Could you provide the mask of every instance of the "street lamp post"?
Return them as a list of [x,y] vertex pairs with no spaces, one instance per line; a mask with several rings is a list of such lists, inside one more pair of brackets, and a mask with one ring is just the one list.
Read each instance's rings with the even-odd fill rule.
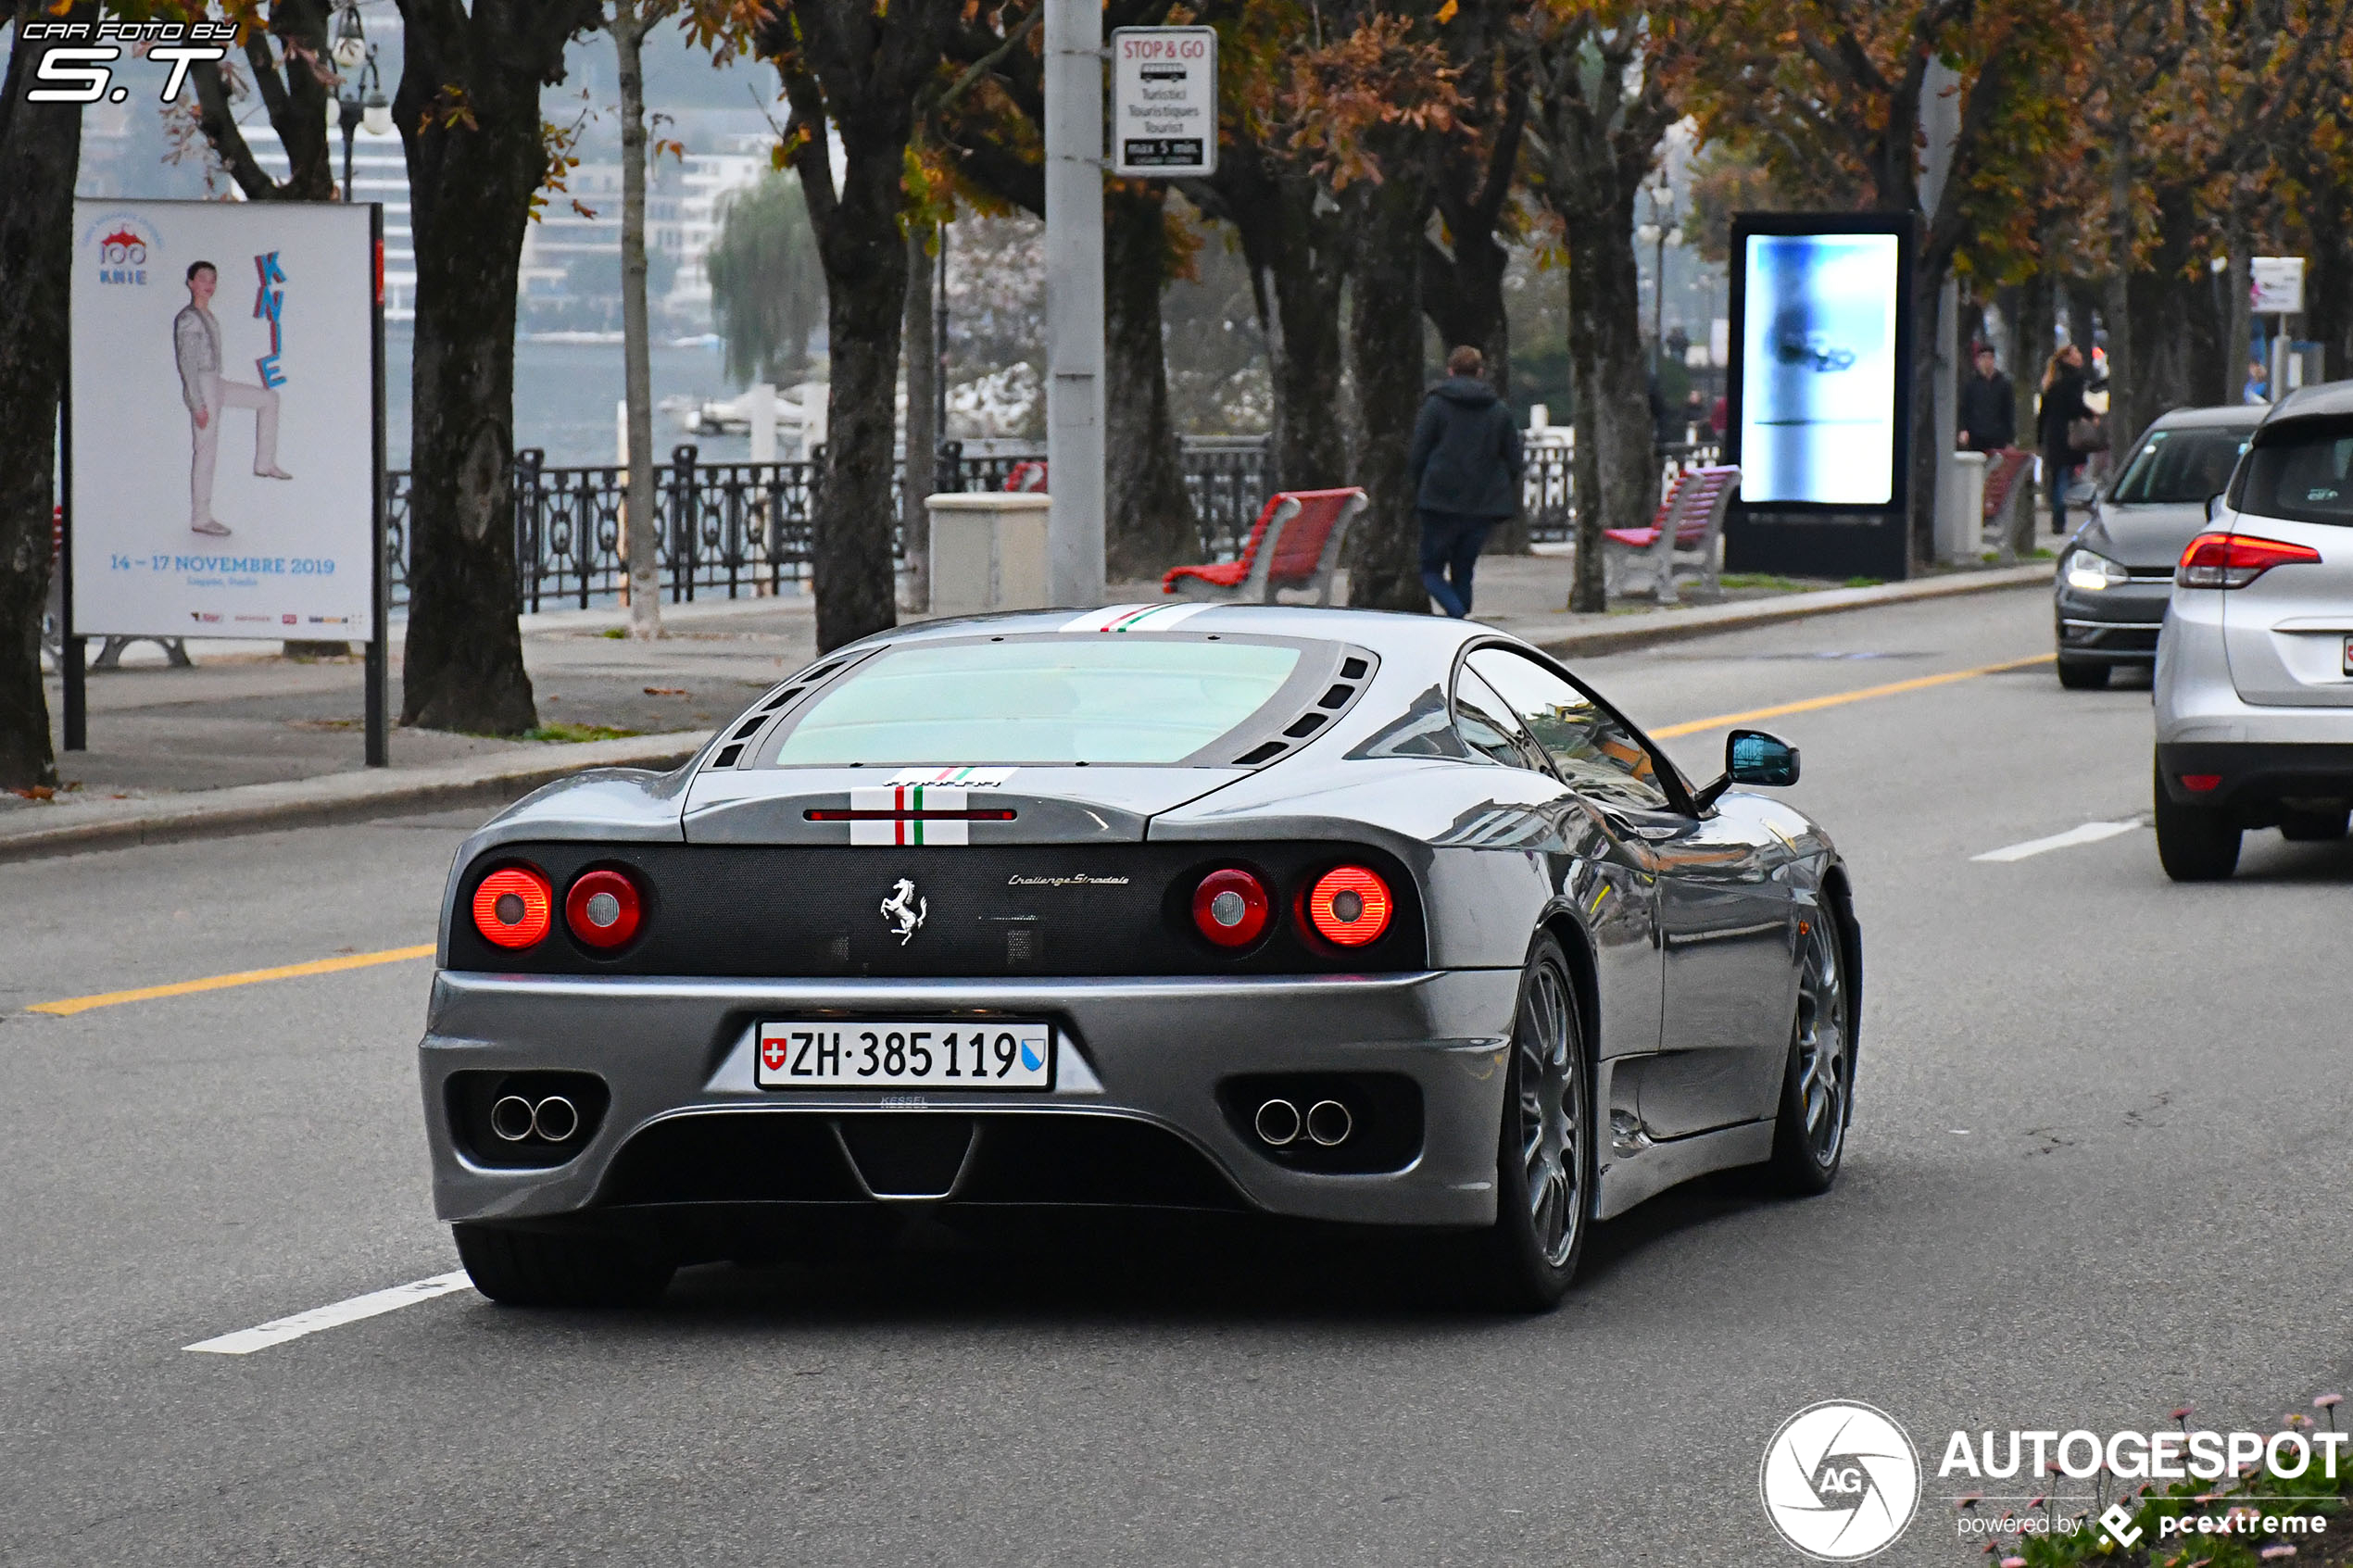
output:
[[355,132],[364,126],[371,135],[382,136],[391,130],[390,109],[382,91],[376,60],[377,46],[367,40],[357,0],[349,0],[336,7],[334,32],[329,50],[339,75],[336,104],[343,145],[342,201],[352,201]]

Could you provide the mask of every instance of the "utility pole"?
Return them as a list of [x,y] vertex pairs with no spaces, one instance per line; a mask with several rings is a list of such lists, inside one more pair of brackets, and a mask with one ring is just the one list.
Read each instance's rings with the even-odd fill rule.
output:
[[1049,495],[1048,595],[1056,606],[1093,607],[1105,596],[1105,519],[1103,231],[1103,89],[1101,14],[1097,0],[1044,0]]
[[[1959,345],[1957,281],[1948,275],[1940,287],[1935,344],[1914,344],[1914,353],[1934,355],[1931,439],[1936,443],[1931,537],[1944,545],[1936,553],[1952,560],[1972,563],[1977,559],[1980,521],[1960,516],[1967,508],[1957,458]],[[1959,129],[1958,75],[1938,59],[1930,63],[1921,87],[1919,115],[1925,145],[1924,168],[1918,187],[1922,226],[1932,220],[1949,176]]]

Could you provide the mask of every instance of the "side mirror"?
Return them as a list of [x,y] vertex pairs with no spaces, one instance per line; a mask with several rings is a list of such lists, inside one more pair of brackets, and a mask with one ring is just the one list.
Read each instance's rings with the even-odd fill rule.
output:
[[1794,746],[1765,732],[1735,729],[1727,739],[1725,774],[1695,792],[1694,807],[1705,813],[1726,790],[1735,784],[1776,787],[1794,784],[1800,777],[1800,753]]
[[2223,506],[2225,492],[2217,492],[2208,498],[2205,509],[2206,520],[2209,524],[2217,521]]

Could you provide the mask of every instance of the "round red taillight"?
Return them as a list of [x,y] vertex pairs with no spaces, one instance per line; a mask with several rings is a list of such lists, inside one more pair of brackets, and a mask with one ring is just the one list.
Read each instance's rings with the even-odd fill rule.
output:
[[530,868],[510,866],[494,872],[480,883],[472,901],[472,917],[478,931],[485,939],[505,948],[523,948],[534,945],[547,936],[551,925],[552,890],[546,877]]
[[1390,889],[1378,874],[1365,868],[1352,865],[1335,868],[1315,880],[1305,900],[1308,921],[1317,934],[1336,945],[1352,947],[1365,946],[1378,939],[1389,926],[1392,907]]
[[1197,928],[1210,941],[1222,947],[1239,947],[1254,942],[1265,929],[1272,903],[1260,879],[1246,871],[1229,867],[1210,872],[1198,884],[1190,904]]
[[585,872],[572,884],[564,902],[568,926],[577,938],[595,948],[614,948],[625,944],[635,935],[642,918],[642,899],[633,881],[625,873],[601,868]]

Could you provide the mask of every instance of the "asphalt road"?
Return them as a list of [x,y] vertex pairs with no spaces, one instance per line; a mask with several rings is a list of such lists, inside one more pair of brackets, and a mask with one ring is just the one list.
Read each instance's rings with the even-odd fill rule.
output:
[[[2189,1399],[2205,1424],[2269,1425],[2353,1371],[2353,1216],[2345,1203],[2353,983],[2343,937],[2353,845],[2296,846],[2259,834],[2230,884],[2170,885],[2145,827],[2003,863],[1972,856],[2148,810],[2146,690],[2070,695],[2032,665],[1820,707],[1765,721],[1805,749],[1796,800],[1827,822],[1854,863],[1869,960],[1858,1112],[1841,1185],[1813,1202],[1757,1202],[1727,1179],[1657,1199],[1598,1232],[1581,1284],[1554,1315],[1507,1319],[1462,1309],[1418,1255],[1244,1226],[1051,1234],[977,1255],[944,1240],[878,1266],[690,1271],[658,1311],[610,1315],[504,1311],[464,1289],[240,1357],[192,1353],[184,1345],[456,1268],[430,1207],[413,1062],[429,966],[422,960],[45,1016],[27,1004],[424,942],[460,818],[434,818],[0,866],[0,1562],[1776,1564],[1799,1561],[1764,1525],[1755,1480],[1766,1439],[1795,1410],[1831,1396],[1868,1399],[1899,1418],[1933,1462],[1953,1428],[2150,1428]],[[2027,659],[2048,650],[2047,599],[2028,591],[1858,614],[1591,662],[1592,675],[1655,728]],[[1969,1562],[1932,1472],[1919,1517],[1886,1563]],[[1694,773],[1712,773],[1720,730],[1669,742]]]

